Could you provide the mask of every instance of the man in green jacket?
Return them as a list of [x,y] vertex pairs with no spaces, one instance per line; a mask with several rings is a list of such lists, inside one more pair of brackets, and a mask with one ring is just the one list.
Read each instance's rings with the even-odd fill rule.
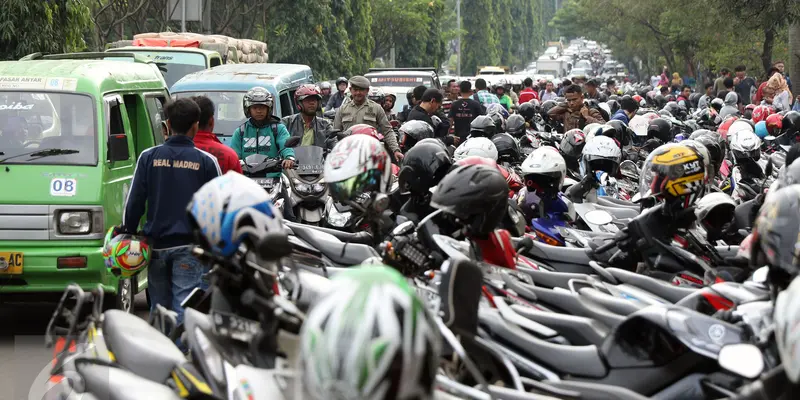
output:
[[[274,96],[262,87],[254,87],[245,94],[243,102],[244,112],[248,119],[238,128],[234,131],[230,146],[242,160],[253,154],[261,154],[271,158],[283,158],[283,168],[288,169],[294,167],[295,157],[293,149],[285,147],[285,142],[290,136],[287,129],[278,118],[271,115],[274,103]],[[279,172],[271,175],[280,176]]]

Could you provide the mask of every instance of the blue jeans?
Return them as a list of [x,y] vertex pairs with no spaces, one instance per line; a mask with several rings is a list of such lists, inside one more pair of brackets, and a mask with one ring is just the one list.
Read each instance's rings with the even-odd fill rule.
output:
[[204,290],[208,289],[208,284],[201,279],[208,270],[203,264],[192,255],[190,246],[185,246],[161,250],[154,250],[152,260],[148,269],[148,288],[151,304],[151,313],[159,303],[166,308],[175,311],[178,315],[177,320],[178,324],[183,322],[183,310],[181,303],[194,289],[198,287]]

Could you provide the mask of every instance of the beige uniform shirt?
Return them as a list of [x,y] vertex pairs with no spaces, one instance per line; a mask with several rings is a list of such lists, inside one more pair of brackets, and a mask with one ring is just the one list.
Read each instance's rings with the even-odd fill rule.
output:
[[399,151],[399,148],[396,135],[391,126],[383,108],[372,100],[367,99],[363,104],[357,105],[351,100],[344,103],[337,112],[333,123],[334,129],[344,131],[357,124],[367,124],[377,129],[384,137],[384,141],[387,146],[392,152]]

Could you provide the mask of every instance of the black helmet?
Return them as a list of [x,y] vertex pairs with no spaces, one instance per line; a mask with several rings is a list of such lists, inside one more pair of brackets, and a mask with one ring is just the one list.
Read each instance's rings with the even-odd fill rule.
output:
[[418,120],[412,120],[404,123],[398,130],[399,144],[403,151],[407,151],[410,149],[421,140],[427,138],[432,138],[434,133],[433,128],[431,125],[424,121]]
[[582,130],[576,128],[568,131],[564,135],[560,144],[560,150],[564,158],[569,162],[577,162],[581,155],[583,149],[586,144],[586,136]]
[[[516,137],[519,137],[525,134],[526,130],[526,123],[525,119],[522,115],[518,114],[512,114],[506,121],[506,132]],[[525,104],[531,104],[529,103],[522,103]]]
[[723,149],[717,138],[712,135],[714,134],[706,134],[695,137],[693,133],[692,139],[705,146],[708,151],[710,164],[712,164],[712,172],[716,175],[721,167],[724,155]]
[[616,113],[620,108],[620,103],[615,100],[609,100],[605,103],[609,106],[610,110],[610,112],[612,115]]
[[552,100],[547,100],[541,104],[541,111],[545,116],[549,111],[549,110],[558,105],[557,104],[556,102]]
[[525,121],[529,121],[533,119],[535,115],[536,111],[536,106],[532,103],[527,102],[520,104],[517,110],[518,114],[522,116]]
[[492,112],[487,115],[492,121],[495,126],[496,132],[500,133],[501,132],[505,132],[505,120],[501,114],[497,112]]
[[785,288],[800,272],[800,259],[797,255],[797,250],[800,246],[800,212],[800,185],[791,185],[776,191],[768,196],[761,208],[760,214],[753,227],[753,239],[751,253],[751,265],[757,268],[765,265],[769,267],[768,280],[773,287],[779,290]]
[[518,143],[514,137],[507,133],[498,133],[491,138],[492,141],[497,149],[498,155],[497,161],[505,161],[512,164],[520,163],[521,159],[521,152]]
[[672,115],[676,117],[680,116],[680,108],[676,101],[668,101],[662,109],[667,111]]
[[337,77],[336,83],[335,81],[337,88],[339,84],[343,83],[347,84],[348,83],[348,79],[344,77],[339,77],[338,79]]
[[660,109],[664,107],[667,103],[667,100],[663,95],[659,94],[654,97],[654,103],[655,107]]
[[672,133],[672,124],[669,120],[662,118],[657,118],[652,120],[648,126],[647,133],[648,139],[653,138],[658,138],[661,142],[666,143],[670,142],[673,138]]
[[715,98],[711,100],[710,105],[713,109],[714,108],[718,114],[724,105],[724,100],[719,98]]
[[615,132],[614,137],[622,146],[627,146],[631,143],[631,138],[635,135],[628,125],[622,121],[617,120],[613,120],[606,123],[614,128]]
[[448,172],[453,164],[452,159],[444,146],[439,141],[434,139],[436,142],[425,140],[418,143],[406,153],[403,163],[398,175],[398,181],[399,187],[402,192],[409,192],[413,195],[418,196],[423,196],[428,194],[430,188],[436,186]]
[[430,205],[455,218],[466,230],[468,235],[485,238],[496,229],[505,216],[508,205],[508,184],[503,176],[497,169],[482,165],[465,165],[457,168],[448,173],[440,182],[431,198]]
[[670,119],[674,117],[667,109],[662,109],[658,111],[658,115],[665,118],[670,118]]
[[800,129],[800,112],[794,111],[788,111],[784,116],[782,120],[782,125],[781,134],[787,134],[785,133],[796,134]]
[[619,100],[619,96],[615,94],[613,94],[608,97],[609,101],[613,100],[615,101]]
[[496,134],[497,130],[494,122],[491,117],[483,115],[477,117],[471,122],[470,127],[470,136],[475,137],[485,137],[490,138]]

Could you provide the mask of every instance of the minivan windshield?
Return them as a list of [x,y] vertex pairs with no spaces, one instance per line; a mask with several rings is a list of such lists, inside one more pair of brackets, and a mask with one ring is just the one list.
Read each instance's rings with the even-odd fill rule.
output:
[[98,160],[95,105],[91,97],[87,95],[65,93],[0,91],[0,163],[9,164],[95,165]]
[[211,91],[207,92],[184,92],[172,93],[177,98],[183,98],[195,96],[206,96],[215,104],[215,120],[214,133],[218,135],[229,136],[233,135],[234,131],[242,125],[246,119],[243,109],[243,98],[246,92],[218,91]]

